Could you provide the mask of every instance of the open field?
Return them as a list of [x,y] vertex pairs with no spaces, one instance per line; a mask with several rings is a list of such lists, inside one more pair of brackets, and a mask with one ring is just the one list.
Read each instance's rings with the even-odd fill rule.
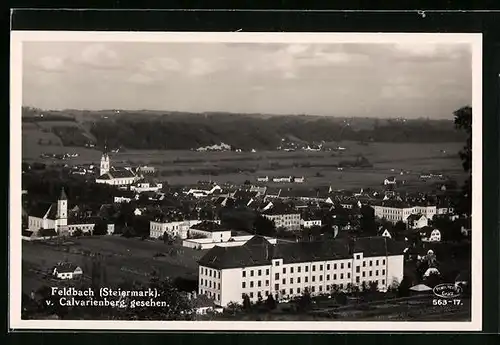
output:
[[[111,161],[115,166],[142,164],[152,165],[158,169],[160,178],[173,185],[193,183],[200,180],[210,180],[220,183],[242,183],[246,180],[255,181],[256,176],[265,175],[273,176],[282,175],[305,176],[307,186],[331,185],[337,189],[346,189],[379,186],[388,175],[398,175],[399,179],[407,180],[407,187],[422,188],[426,184],[418,179],[421,172],[437,172],[455,179],[460,183],[464,176],[460,160],[457,153],[463,147],[461,143],[422,144],[410,143],[373,143],[365,146],[354,142],[346,142],[341,145],[347,148],[343,152],[310,152],[306,151],[286,152],[281,151],[243,152],[150,151],[128,151],[111,154]],[[43,160],[38,157],[42,152],[55,153],[79,153],[79,157],[66,161],[69,164],[96,163],[100,161],[101,151],[76,147],[46,146],[31,146],[23,147],[23,160],[60,163],[61,161],[50,159]],[[361,155],[366,157],[374,167],[368,168],[346,168],[342,171],[337,170],[336,165],[343,161],[352,161]],[[409,173],[404,175],[399,175],[401,169]]]
[[[22,253],[23,269],[23,292],[29,292],[35,290],[42,285],[48,283],[36,272],[46,272],[60,261],[68,261],[80,266],[84,270],[84,275],[89,276],[92,259],[91,255],[99,254],[105,267],[108,281],[117,284],[125,280],[130,281],[147,281],[151,272],[155,270],[160,277],[182,277],[197,280],[197,261],[205,252],[177,246],[164,244],[163,242],[124,238],[117,236],[103,236],[74,239],[70,238],[68,244],[60,245],[54,243],[27,242],[23,241]],[[162,253],[166,256],[154,257],[156,253]]]

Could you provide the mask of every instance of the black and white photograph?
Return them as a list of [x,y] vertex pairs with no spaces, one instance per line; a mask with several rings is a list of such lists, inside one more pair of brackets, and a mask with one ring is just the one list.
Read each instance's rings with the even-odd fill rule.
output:
[[354,33],[60,32],[12,31],[11,36],[11,70],[9,244],[10,328],[23,329],[261,331],[481,331],[482,303],[482,181],[481,34]]

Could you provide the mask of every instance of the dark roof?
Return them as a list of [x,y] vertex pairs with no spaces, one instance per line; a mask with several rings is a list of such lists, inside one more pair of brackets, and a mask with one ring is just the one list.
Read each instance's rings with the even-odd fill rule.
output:
[[253,198],[257,196],[258,192],[252,191],[254,192],[239,190],[234,193],[234,198],[239,199],[249,199]]
[[234,247],[220,247],[216,246],[208,251],[199,261],[199,265],[218,269],[269,265],[272,259],[282,258],[284,263],[295,263],[321,261],[350,258],[354,252],[363,252],[365,257],[403,254],[403,245],[391,239],[383,237],[378,237],[362,238],[351,241],[347,239],[338,239],[325,241],[286,243],[279,243],[275,245],[270,244],[266,239],[260,236],[255,236],[242,246]]
[[386,207],[397,208],[411,208],[411,206],[407,203],[402,201],[396,200],[387,200],[380,203],[380,206]]
[[224,229],[217,223],[209,221],[203,221],[199,223],[192,226],[191,229],[205,231],[211,232],[218,231],[223,231],[227,229]]
[[74,272],[78,267],[77,265],[70,263],[66,262],[64,263],[60,263],[54,267],[60,273],[65,273]]
[[31,237],[33,234],[33,232],[28,230],[22,230],[22,236],[29,237]]
[[425,215],[419,214],[410,214],[412,215],[408,216],[407,220],[410,221],[416,221],[420,219],[420,218],[424,216]]
[[354,240],[352,248],[353,252],[363,252],[363,257],[378,256],[395,255],[402,254],[404,249],[404,244],[396,241],[392,239],[385,237],[362,237]]
[[[56,211],[55,208],[56,210],[55,204],[48,202],[38,202],[31,211],[29,215],[35,217],[39,218],[43,218],[47,213],[50,210],[49,215],[49,219],[55,219],[55,212],[51,211]],[[50,216],[53,212],[54,213],[54,218],[51,218]]]

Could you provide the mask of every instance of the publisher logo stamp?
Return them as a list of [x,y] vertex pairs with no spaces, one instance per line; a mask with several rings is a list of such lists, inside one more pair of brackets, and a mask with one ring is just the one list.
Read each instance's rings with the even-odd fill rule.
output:
[[445,284],[440,284],[434,287],[433,289],[433,293],[438,297],[442,298],[451,299],[456,298],[460,296],[462,292],[462,288],[460,286],[450,283],[443,283]]

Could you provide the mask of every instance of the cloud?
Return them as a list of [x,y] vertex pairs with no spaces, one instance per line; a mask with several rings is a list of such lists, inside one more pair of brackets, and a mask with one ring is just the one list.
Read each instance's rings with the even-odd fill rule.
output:
[[156,81],[155,78],[152,77],[148,75],[139,73],[135,73],[128,78],[128,81],[131,83],[143,85],[148,85],[152,84]]
[[118,54],[113,50],[107,48],[105,44],[99,44],[93,44],[86,46],[76,60],[78,63],[86,65],[94,68],[103,69],[109,69],[116,68],[120,67],[120,60]]
[[443,43],[439,44],[420,44],[403,43],[395,45],[396,50],[402,54],[401,58],[408,59],[408,57],[418,59],[425,61],[432,59],[436,60],[447,60],[447,61],[459,59],[466,54],[470,54],[470,49],[467,45],[453,44],[447,44]]
[[64,70],[65,68],[65,61],[64,59],[60,57],[50,56],[44,56],[37,60],[36,63],[37,67],[38,67],[42,70],[48,72],[59,72]]
[[363,54],[340,51],[330,51],[326,45],[300,44],[292,44],[290,45],[283,45],[273,51],[265,51],[244,68],[249,72],[275,72],[283,78],[288,79],[297,77],[304,68],[317,67],[324,67],[335,66],[344,64],[363,63],[369,61],[369,56]]
[[141,61],[140,66],[140,70],[147,72],[154,72],[173,71],[177,71],[181,70],[181,64],[176,60],[171,58],[167,58],[161,57],[163,58],[151,58]]
[[188,73],[192,76],[204,76],[213,73],[218,69],[216,65],[212,62],[202,58],[193,58],[190,60]]

